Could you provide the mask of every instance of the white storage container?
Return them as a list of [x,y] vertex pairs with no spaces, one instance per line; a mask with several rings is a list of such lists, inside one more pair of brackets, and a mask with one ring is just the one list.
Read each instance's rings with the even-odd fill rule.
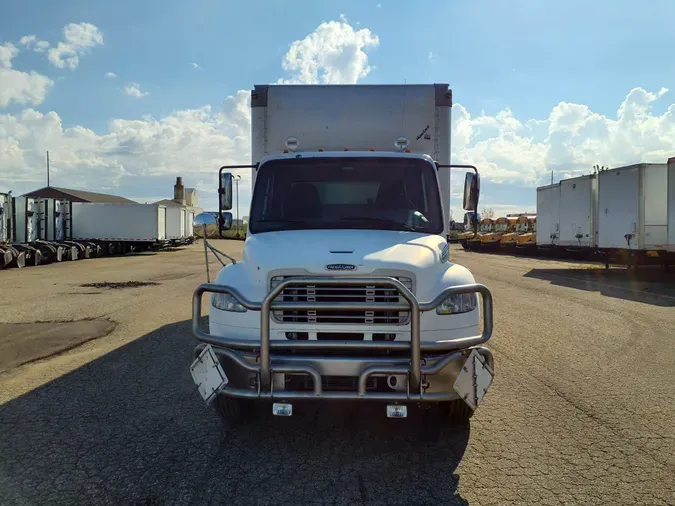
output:
[[665,250],[668,239],[668,168],[666,163],[660,164],[637,164],[600,172],[598,176],[598,222],[597,247],[603,249]]
[[155,242],[165,240],[167,232],[166,206],[148,204],[72,203],[72,239],[77,240],[100,240],[126,242]]
[[537,219],[537,225],[536,240],[537,246],[557,245],[560,233],[559,223],[560,209],[560,184],[553,184],[537,188],[537,209],[536,213]]
[[585,247],[592,248],[596,246],[597,175],[588,175],[560,181],[559,227],[559,245],[564,246]]

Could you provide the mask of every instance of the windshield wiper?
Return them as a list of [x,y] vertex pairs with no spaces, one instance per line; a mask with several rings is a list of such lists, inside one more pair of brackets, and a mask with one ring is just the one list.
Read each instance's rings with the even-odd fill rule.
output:
[[388,218],[378,217],[363,216],[357,217],[351,216],[349,217],[341,218],[341,220],[366,221],[376,221],[390,224],[391,226],[401,227],[408,231],[412,231],[417,232],[418,230],[404,223],[399,222]]

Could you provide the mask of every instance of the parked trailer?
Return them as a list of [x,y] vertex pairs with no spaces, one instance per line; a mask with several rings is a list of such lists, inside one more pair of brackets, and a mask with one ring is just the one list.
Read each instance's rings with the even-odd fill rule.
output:
[[560,184],[553,184],[537,188],[537,209],[536,213],[537,219],[536,243],[538,248],[544,250],[555,250],[559,244],[560,230],[559,226],[560,212]]
[[559,246],[568,252],[580,255],[588,255],[594,252],[597,245],[597,204],[598,180],[597,175],[593,174],[567,179],[560,182],[559,227]]
[[194,209],[188,209],[186,213],[185,220],[185,235],[189,243],[193,243],[195,238],[194,225],[194,220],[196,215]]
[[116,254],[162,247],[167,245],[167,206],[152,204],[119,203],[72,203],[72,240],[77,241],[90,241],[99,245],[108,254]]
[[659,252],[667,250],[668,236],[668,166],[664,163],[659,164],[636,164],[605,171],[598,173],[598,232],[597,245],[599,252],[608,259],[616,256],[632,263],[643,261],[650,256],[659,256]]
[[20,268],[25,266],[26,258],[25,252],[17,250],[12,244],[15,240],[16,221],[15,206],[15,200],[11,193],[0,193],[0,268],[11,267],[18,267]]

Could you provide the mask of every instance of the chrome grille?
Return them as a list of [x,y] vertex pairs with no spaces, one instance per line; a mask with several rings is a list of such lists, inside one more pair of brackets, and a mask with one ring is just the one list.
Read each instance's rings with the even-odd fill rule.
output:
[[[282,302],[365,303],[405,303],[405,299],[401,296],[395,288],[370,285],[347,286],[338,284],[332,285],[302,285],[287,286],[277,297],[276,301]],[[381,325],[403,325],[408,323],[410,311],[367,310],[322,310],[273,310],[273,318],[280,323],[356,324]],[[303,278],[300,276],[274,276],[271,281],[270,290],[286,279],[293,278]],[[407,277],[391,276],[400,281],[409,289],[413,290],[412,279]]]

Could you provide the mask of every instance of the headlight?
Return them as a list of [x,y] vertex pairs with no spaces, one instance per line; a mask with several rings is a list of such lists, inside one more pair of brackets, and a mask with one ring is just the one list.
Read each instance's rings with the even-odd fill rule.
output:
[[248,310],[240,304],[235,298],[228,294],[216,293],[211,294],[211,305],[215,308],[226,311],[235,312],[240,312],[242,313]]
[[476,308],[477,300],[477,293],[467,293],[465,294],[454,295],[447,298],[436,310],[437,314],[442,315],[446,315],[464,313],[472,311]]

